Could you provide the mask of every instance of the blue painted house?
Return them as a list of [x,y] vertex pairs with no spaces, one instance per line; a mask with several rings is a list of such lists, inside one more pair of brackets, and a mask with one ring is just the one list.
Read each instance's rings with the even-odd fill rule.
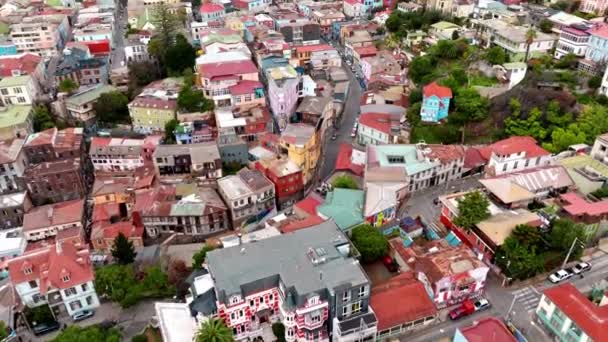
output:
[[438,122],[447,118],[449,109],[450,101],[452,97],[452,92],[450,88],[441,86],[434,82],[433,82],[423,87],[423,100],[420,115],[423,122]]
[[15,55],[18,53],[17,50],[16,45],[10,41],[6,40],[2,40],[0,37],[0,56]]

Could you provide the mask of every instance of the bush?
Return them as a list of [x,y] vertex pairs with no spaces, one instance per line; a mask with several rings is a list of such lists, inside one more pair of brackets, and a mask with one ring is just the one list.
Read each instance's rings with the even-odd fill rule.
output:
[[132,338],[131,341],[134,342],[148,342],[147,336],[144,334],[140,334],[142,335],[137,335]]
[[351,236],[351,240],[361,255],[362,262],[368,263],[373,262],[388,253],[388,242],[384,236],[375,228],[368,224],[364,224],[353,228]]
[[284,342],[285,340],[285,328],[283,324],[279,322],[272,324],[272,329],[273,333],[277,338],[277,342]]
[[333,181],[332,186],[335,188],[356,189],[358,189],[358,185],[356,181],[351,177],[347,175],[341,175],[343,176],[339,176]]

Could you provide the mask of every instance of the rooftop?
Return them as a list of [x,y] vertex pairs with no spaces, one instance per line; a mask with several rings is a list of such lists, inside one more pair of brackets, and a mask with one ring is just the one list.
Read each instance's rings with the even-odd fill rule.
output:
[[188,154],[191,156],[191,160],[193,164],[197,164],[211,162],[220,159],[219,151],[216,142],[204,142],[202,143],[198,143],[183,145],[159,145],[154,152],[154,158],[161,157]]
[[362,190],[358,190],[337,188],[332,191],[328,192],[325,199],[325,202],[317,207],[317,212],[319,216],[333,219],[341,230],[347,230],[364,222],[363,209],[365,199],[365,192]]
[[32,111],[32,106],[26,105],[11,105],[7,107],[0,107],[0,128],[12,127],[24,124],[30,116]]
[[472,325],[462,328],[458,328],[461,334],[466,338],[467,342],[516,342],[517,340],[503,322],[502,320],[494,317],[487,317],[478,321],[474,321]]
[[302,123],[288,123],[281,135],[281,139],[291,144],[295,144],[299,147],[303,147],[307,143],[309,142],[314,135],[316,130],[314,126]]
[[397,199],[397,192],[407,186],[406,182],[401,183],[387,182],[388,183],[376,182],[366,182],[364,217],[369,217],[377,213],[383,212],[385,210],[391,208],[395,208],[398,202]]
[[352,171],[355,175],[362,176],[366,158],[365,152],[354,149],[353,148],[352,144],[342,143],[340,146],[335,166],[335,171]]
[[24,203],[27,195],[26,192],[19,192],[21,193],[16,193],[6,194],[0,195],[0,209],[9,209],[22,206]]
[[0,77],[7,77],[12,76],[14,71],[18,71],[25,74],[31,74],[35,71],[42,59],[39,55],[31,53],[23,53],[25,54],[6,56],[0,56]]
[[275,175],[279,177],[282,177],[294,174],[294,173],[301,172],[301,170],[299,166],[289,158],[282,158],[280,159],[272,159],[262,160],[258,161],[263,168],[267,169]]
[[423,159],[418,159],[417,149],[416,145],[367,145],[367,167],[394,168],[404,168],[408,176],[411,176],[424,171],[431,169],[441,164],[437,161],[427,161]]
[[564,202],[563,208],[566,212],[572,216],[588,215],[589,216],[600,216],[604,215],[608,213],[608,200],[603,200],[595,202],[592,202],[584,198],[579,194],[574,192],[570,192],[565,194],[560,195],[560,199]]
[[29,75],[21,75],[23,76],[18,76],[6,77],[1,80],[0,81],[0,88],[3,88],[19,86],[24,86],[28,84],[31,80],[33,78]]
[[117,91],[115,87],[108,85],[99,85],[94,87],[86,89],[71,96],[66,100],[66,105],[79,107],[97,100],[102,94],[110,92]]
[[195,333],[198,328],[197,324],[192,316],[190,308],[187,303],[173,303],[155,302],[155,312],[158,319],[162,336],[162,340],[166,342],[174,342],[193,341],[195,337]]
[[440,98],[449,97],[447,98],[452,98],[452,92],[450,88],[448,87],[444,87],[439,85],[435,82],[433,82],[423,87],[423,94],[425,97],[436,96]]
[[297,108],[296,112],[310,114],[319,115],[323,114],[328,104],[332,103],[332,99],[328,97],[305,96],[302,100],[300,104]]
[[216,282],[216,291],[220,302],[227,303],[232,294],[245,296],[268,288],[271,283],[277,284],[279,278],[288,292],[287,297],[288,305],[291,300],[300,305],[303,297],[313,292],[317,293],[343,285],[354,286],[368,283],[368,279],[357,261],[349,257],[350,247],[348,240],[332,221],[327,221],[317,226],[262,240],[243,246],[213,250],[207,254],[209,270]]
[[42,206],[34,207],[24,215],[23,222],[23,228],[24,232],[56,226],[74,223],[81,222],[83,218],[84,208],[84,200],[74,200],[70,201],[62,202]]
[[376,113],[368,112],[360,115],[359,120],[359,124],[387,134],[391,134],[391,127],[392,121],[397,124],[398,120],[392,115],[387,113]]
[[528,158],[535,158],[534,157],[550,155],[550,153],[538,145],[534,138],[527,136],[514,136],[494,143],[488,146],[487,149],[495,154],[502,156],[508,156],[512,154],[517,154],[521,152],[525,152],[525,157]]
[[537,214],[524,209],[516,209],[518,210],[504,211],[493,216],[477,224],[477,227],[497,246],[501,246],[517,225],[524,224],[535,226],[539,225],[540,219]]
[[16,160],[23,147],[25,140],[23,139],[14,139],[8,140],[0,141],[0,164],[12,163]]
[[569,282],[546,289],[543,294],[562,312],[570,319],[594,341],[604,341],[608,340],[608,306],[598,306],[593,303],[574,286]]
[[380,331],[406,323],[410,323],[427,317],[437,315],[437,310],[433,302],[430,298],[423,284],[418,280],[414,276],[411,272],[406,272],[392,278],[384,283],[374,286],[371,290],[370,304],[376,315],[378,320],[378,331]]

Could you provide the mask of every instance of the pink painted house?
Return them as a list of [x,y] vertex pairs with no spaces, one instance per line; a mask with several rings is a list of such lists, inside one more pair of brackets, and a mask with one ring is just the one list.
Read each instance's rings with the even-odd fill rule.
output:
[[232,96],[230,88],[244,81],[259,81],[257,68],[251,60],[247,59],[246,60],[228,61],[221,61],[204,64],[197,64],[197,70],[201,78],[202,86],[205,92],[205,96],[214,100],[216,107],[225,107],[233,105],[232,100]]

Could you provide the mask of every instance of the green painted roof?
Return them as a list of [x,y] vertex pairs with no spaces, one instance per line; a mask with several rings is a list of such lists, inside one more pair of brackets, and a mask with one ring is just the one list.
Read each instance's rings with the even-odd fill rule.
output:
[[592,168],[603,176],[608,178],[608,166],[599,161],[594,159],[588,155],[579,155],[571,157],[562,159],[557,162],[568,169],[575,169],[582,168],[588,166]]
[[28,75],[22,75],[24,76],[19,76],[7,77],[1,80],[0,83],[0,88],[15,86],[22,86],[27,84],[30,80],[30,76]]
[[46,4],[52,7],[63,7],[63,4],[61,0],[45,0]]
[[445,21],[440,21],[430,26],[432,27],[439,30],[442,30],[454,28],[459,28],[459,26],[453,23]]
[[10,28],[9,25],[3,22],[0,22],[0,34],[8,34],[10,32]]
[[[429,162],[425,160],[418,160],[417,156],[416,145],[378,145],[376,146],[371,146],[381,167],[404,167],[409,176],[431,169],[439,164],[439,162]],[[389,157],[403,157],[403,163],[395,162],[389,162]]]
[[27,120],[32,110],[32,106],[27,105],[23,106],[14,105],[7,107],[6,111],[0,111],[0,128],[3,128],[15,126],[22,124]]
[[362,211],[364,203],[364,191],[348,189],[337,188],[327,194],[324,204],[318,206],[317,211],[322,215],[329,218],[332,218],[341,230],[346,230],[351,228],[364,222]]
[[108,85],[95,86],[97,87],[90,88],[79,93],[73,95],[67,99],[66,103],[67,105],[80,106],[87,103],[94,101],[98,99],[100,95],[117,90],[115,87]]

